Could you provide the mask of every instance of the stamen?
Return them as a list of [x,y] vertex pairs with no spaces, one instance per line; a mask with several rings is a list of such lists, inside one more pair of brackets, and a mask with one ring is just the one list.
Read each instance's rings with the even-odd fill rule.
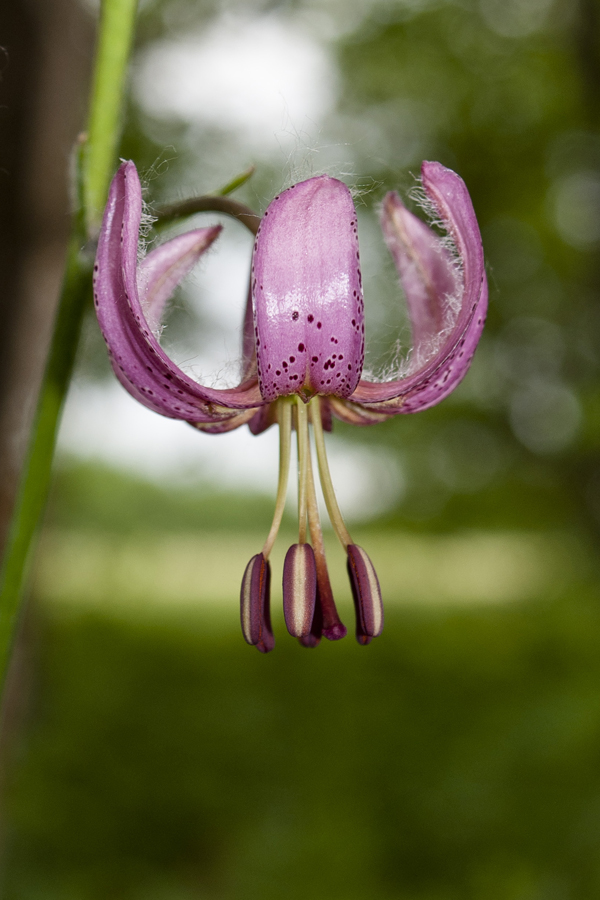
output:
[[322,633],[328,640],[337,640],[346,636],[347,630],[339,618],[332,591],[328,571],[313,474],[311,454],[309,452],[307,470],[307,498],[309,529],[315,557],[317,580],[317,599],[310,642],[302,641],[306,646],[316,646]]
[[312,547],[306,543],[300,543],[291,546],[286,554],[283,573],[283,601],[285,622],[289,633],[294,637],[303,638],[310,634],[314,616],[317,586],[317,581],[315,559]]
[[280,441],[279,452],[279,472],[278,485],[275,508],[272,524],[262,552],[263,556],[268,560],[280,527],[284,510],[286,499],[290,465],[292,418],[291,398],[283,397],[277,401],[277,414],[279,426],[279,437]]
[[359,644],[367,644],[383,630],[383,610],[379,583],[374,567],[364,550],[353,543],[345,524],[335,496],[327,459],[318,396],[312,400],[311,417],[319,466],[320,478],[324,496],[331,522],[348,556],[347,562],[356,613],[356,636]]
[[300,545],[306,542],[307,518],[307,474],[310,452],[307,404],[297,395],[297,401],[296,407],[297,417],[298,474],[298,509],[299,541]]
[[332,525],[340,541],[345,549],[353,543],[345,524],[336,498],[330,474],[326,452],[321,416],[319,397],[315,396],[311,402],[312,422],[321,484],[326,505]]
[[271,627],[270,612],[270,565],[263,554],[257,554],[251,559],[246,568],[242,581],[240,599],[242,632],[247,643],[256,646],[259,651],[265,653],[273,649],[275,642]]
[[383,629],[384,619],[380,588],[377,575],[371,561],[365,551],[354,543],[347,547],[348,557],[347,563],[356,613],[356,637],[358,642],[364,645],[370,643],[373,637],[379,636]]
[[308,648],[315,648],[320,644],[322,634],[323,620],[319,598],[319,588],[317,582],[317,592],[312,625],[309,634],[303,636],[298,639],[301,645]]

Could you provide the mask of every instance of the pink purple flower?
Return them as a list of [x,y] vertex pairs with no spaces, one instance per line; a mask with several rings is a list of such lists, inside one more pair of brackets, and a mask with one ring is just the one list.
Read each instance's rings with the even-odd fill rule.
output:
[[191,230],[153,249],[141,262],[137,259],[143,195],[134,163],[124,162],[113,179],[101,231],[94,273],[94,303],[115,374],[135,399],[162,415],[186,421],[202,431],[219,434],[246,424],[255,435],[277,422],[280,429],[280,471],[274,522],[261,553],[252,558],[244,574],[241,593],[242,630],[247,641],[265,653],[274,646],[269,607],[270,555],[281,521],[288,479],[292,430],[297,432],[299,472],[299,539],[287,553],[283,579],[284,609],[288,630],[306,646],[315,646],[323,636],[335,640],[347,634],[335,607],[325,558],[310,448],[312,430],[322,487],[332,524],[345,549],[356,612],[356,638],[365,645],[382,632],[383,616],[379,583],[369,556],[350,537],[333,491],[325,450],[324,431],[330,431],[333,417],[358,425],[374,424],[393,416],[427,409],[444,399],[465,376],[482,331],[487,307],[487,287],[480,233],[466,185],[458,175],[436,162],[422,163],[422,186],[427,206],[445,233],[443,237],[408,210],[394,191],[386,194],[381,211],[382,227],[406,296],[412,333],[412,351],[402,370],[386,382],[364,379],[364,305],[355,207],[346,184],[327,176],[317,176],[287,189],[271,202],[257,229],[250,279],[250,293],[242,331],[242,377],[236,388],[206,388],[189,377],[167,355],[157,340],[161,317],[172,290],[219,235],[220,226]]

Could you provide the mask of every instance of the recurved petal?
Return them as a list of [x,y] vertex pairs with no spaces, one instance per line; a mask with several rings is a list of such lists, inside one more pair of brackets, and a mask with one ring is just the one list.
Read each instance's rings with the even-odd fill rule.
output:
[[344,400],[340,398],[330,398],[330,405],[332,414],[338,419],[348,424],[362,426],[378,424],[387,420],[390,416],[395,414],[396,410],[387,411],[381,410],[379,406],[355,403],[350,400]]
[[221,230],[221,225],[190,231],[178,236],[153,249],[140,263],[137,270],[137,283],[141,304],[147,321],[152,331],[156,333],[160,325],[165,305],[179,283],[191,270],[202,254],[218,236]]
[[[436,162],[425,162],[422,167],[423,185],[428,198],[446,228],[456,247],[458,255],[459,291],[457,297],[460,302],[455,321],[448,334],[441,333],[439,347],[425,364],[405,377],[381,384],[362,380],[351,398],[357,404],[379,404],[375,408],[388,413],[410,413],[420,411],[436,404],[446,397],[461,381],[468,369],[483,328],[488,298],[481,238],[471,200],[464,181],[455,173]],[[438,274],[436,278],[438,284],[442,283]],[[415,240],[416,228],[413,232],[413,244]]]
[[228,432],[234,430],[244,424],[249,424],[255,415],[260,411],[254,408],[235,412],[231,414],[226,418],[219,421],[212,421],[208,423],[198,422],[189,422],[189,424],[201,431],[211,434],[219,434]]
[[383,233],[398,270],[405,293],[411,325],[413,358],[422,358],[430,349],[437,336],[448,327],[453,308],[460,298],[459,274],[450,254],[434,231],[405,208],[397,193],[389,192],[384,199],[381,215]]
[[242,378],[244,381],[250,377],[257,378],[256,346],[255,341],[251,288],[249,287],[244,315],[242,330]]
[[[140,303],[137,282],[137,255],[142,203],[140,182],[133,162],[124,162],[112,181],[101,230],[94,273],[94,297],[98,318],[117,377],[131,394],[151,409],[169,417],[185,419],[192,422],[217,422],[230,417],[239,409],[259,406],[262,402],[257,384],[221,391],[202,387],[179,369],[168,357],[153,334]],[[172,280],[178,267],[176,260],[178,252],[184,259],[183,268],[189,265],[190,247],[183,243],[174,248],[167,266],[163,265],[171,250],[163,251],[165,257],[156,259],[156,270]],[[218,235],[218,229],[210,229],[202,239],[207,245]],[[151,265],[148,274],[153,275]]]

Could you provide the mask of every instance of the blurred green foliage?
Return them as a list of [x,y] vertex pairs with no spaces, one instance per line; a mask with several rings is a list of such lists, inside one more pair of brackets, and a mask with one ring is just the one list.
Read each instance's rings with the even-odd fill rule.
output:
[[[383,439],[400,444],[410,486],[404,509],[409,518],[426,519],[430,528],[459,520],[504,525],[513,513],[515,525],[526,520],[569,521],[598,541],[597,394],[600,335],[598,241],[594,231],[600,208],[595,195],[586,211],[580,195],[564,199],[579,173],[597,180],[600,165],[597,98],[600,88],[598,9],[596,2],[503,3],[436,3],[421,11],[418,4],[392,6],[342,43],[339,51],[344,80],[342,108],[351,119],[372,122],[380,144],[377,158],[367,155],[360,161],[386,189],[396,187],[399,167],[426,158],[439,159],[459,171],[468,184],[482,228],[491,292],[488,322],[469,381],[442,406],[408,422],[395,423]],[[489,462],[488,474],[477,470],[482,458]],[[547,12],[534,27],[536,10]],[[579,215],[582,230],[576,233],[574,222]],[[438,503],[426,495],[436,492]]]
[[467,612],[391,613],[385,636],[366,650],[350,640],[309,652],[284,638],[266,659],[250,648],[221,619],[200,615],[125,624],[97,614],[45,615],[36,643],[43,648],[31,725],[7,789],[8,837],[4,896],[7,900],[137,898],[314,898],[318,900],[534,900],[588,900],[600,891],[600,776],[599,613],[593,597],[567,596],[561,604]]
[[205,487],[193,486],[177,488],[160,486],[101,465],[71,462],[58,468],[47,520],[54,527],[126,535],[143,531],[172,533],[208,530],[225,531],[233,527],[243,531],[254,531],[258,534],[267,533],[272,519],[272,502],[260,494],[235,496],[227,493],[209,493]]

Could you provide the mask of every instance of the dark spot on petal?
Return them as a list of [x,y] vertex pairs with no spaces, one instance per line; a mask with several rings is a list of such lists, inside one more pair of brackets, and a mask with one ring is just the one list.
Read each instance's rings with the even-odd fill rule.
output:
[[314,318],[313,314],[309,314],[307,317],[307,321],[310,323],[312,323],[314,319]]
[[296,309],[292,314],[292,320],[296,321],[299,317],[299,313]]
[[317,322],[317,328],[320,329],[322,328],[322,324],[321,322]]
[[303,343],[300,343],[298,346],[298,350],[299,352],[303,352],[305,348]]

